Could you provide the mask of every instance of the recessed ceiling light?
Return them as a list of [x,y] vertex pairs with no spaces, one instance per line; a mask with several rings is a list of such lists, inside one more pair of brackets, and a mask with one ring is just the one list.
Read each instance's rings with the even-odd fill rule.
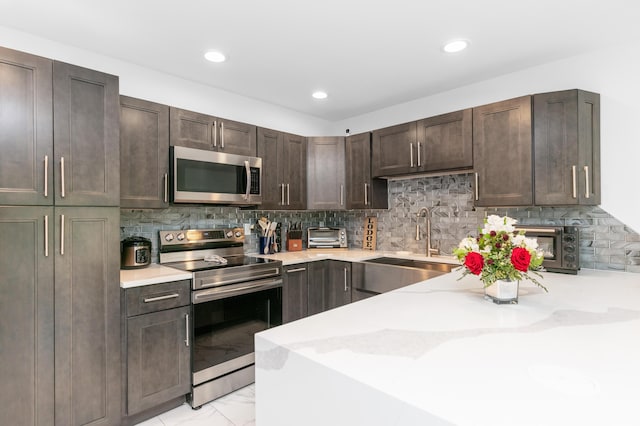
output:
[[217,63],[224,62],[226,59],[225,55],[220,52],[216,51],[209,51],[205,53],[204,57],[209,61]]
[[445,44],[442,48],[443,51],[447,53],[454,53],[459,52],[467,48],[469,44],[469,42],[465,40],[454,40]]
[[326,92],[322,91],[317,91],[312,94],[312,96],[313,98],[318,99],[324,99],[328,96]]

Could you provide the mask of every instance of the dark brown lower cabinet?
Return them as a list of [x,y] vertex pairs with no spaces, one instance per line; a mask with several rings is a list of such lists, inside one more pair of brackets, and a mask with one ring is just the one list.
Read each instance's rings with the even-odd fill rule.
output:
[[308,313],[308,264],[296,264],[284,266],[283,283],[283,323],[294,321],[298,319],[306,317]]
[[0,260],[0,321],[2,328],[0,335],[0,423],[16,425],[80,425],[87,424],[120,425],[120,407],[119,240],[120,208],[70,207],[6,207],[0,207],[0,231],[3,235]]
[[189,327],[191,314],[190,299],[190,280],[185,280],[131,288],[123,291],[122,303],[126,310],[123,320],[123,330],[124,350],[126,362],[124,366],[125,398],[124,424],[134,424],[158,414],[153,408],[162,407],[161,411],[168,409],[164,404],[174,402],[171,406],[177,406],[185,401],[185,396],[191,390],[190,337]]
[[53,241],[53,226],[45,227],[45,220],[52,220],[54,207],[0,207],[0,257],[0,378],[0,423],[7,425],[54,425],[54,321],[54,268],[52,248],[46,249],[46,241]]
[[332,260],[326,260],[309,263],[309,270],[308,309],[309,315],[325,311],[351,302],[351,263]]

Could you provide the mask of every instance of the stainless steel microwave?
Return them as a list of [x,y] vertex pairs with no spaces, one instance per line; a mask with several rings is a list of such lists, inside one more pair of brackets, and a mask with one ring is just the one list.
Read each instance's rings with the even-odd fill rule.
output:
[[262,158],[246,156],[175,146],[170,149],[171,202],[176,203],[200,203],[234,205],[261,205],[262,197],[261,185],[262,177]]
[[579,255],[580,242],[579,239],[579,229],[575,226],[523,226],[517,225],[516,230],[526,230],[526,238],[533,238],[537,239],[539,249],[543,251],[544,255],[543,268],[550,272],[557,272],[571,274],[576,274],[580,268]]

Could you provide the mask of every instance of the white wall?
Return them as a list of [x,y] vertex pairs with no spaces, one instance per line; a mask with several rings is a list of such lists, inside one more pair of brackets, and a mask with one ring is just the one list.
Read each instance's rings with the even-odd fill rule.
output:
[[528,94],[577,88],[601,93],[601,134],[602,208],[637,232],[640,231],[640,193],[638,186],[640,178],[640,50],[634,44],[567,58],[563,60],[527,69],[432,96],[420,99],[335,123],[332,133],[342,135],[347,127],[352,134],[497,101]]
[[135,97],[238,121],[248,122],[260,126],[303,135],[323,135],[329,132],[331,122],[291,110],[180,78],[85,50],[62,44],[4,27],[0,26],[0,46],[22,51],[49,58],[66,62],[119,76],[121,94]]

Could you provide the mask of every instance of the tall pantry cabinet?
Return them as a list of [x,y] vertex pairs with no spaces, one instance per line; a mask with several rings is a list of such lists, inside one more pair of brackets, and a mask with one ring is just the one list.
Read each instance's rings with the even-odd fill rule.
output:
[[115,425],[120,422],[119,233],[119,166],[118,77],[0,47],[0,232],[3,237],[0,241],[0,417],[2,424],[29,425],[77,425],[88,424]]

